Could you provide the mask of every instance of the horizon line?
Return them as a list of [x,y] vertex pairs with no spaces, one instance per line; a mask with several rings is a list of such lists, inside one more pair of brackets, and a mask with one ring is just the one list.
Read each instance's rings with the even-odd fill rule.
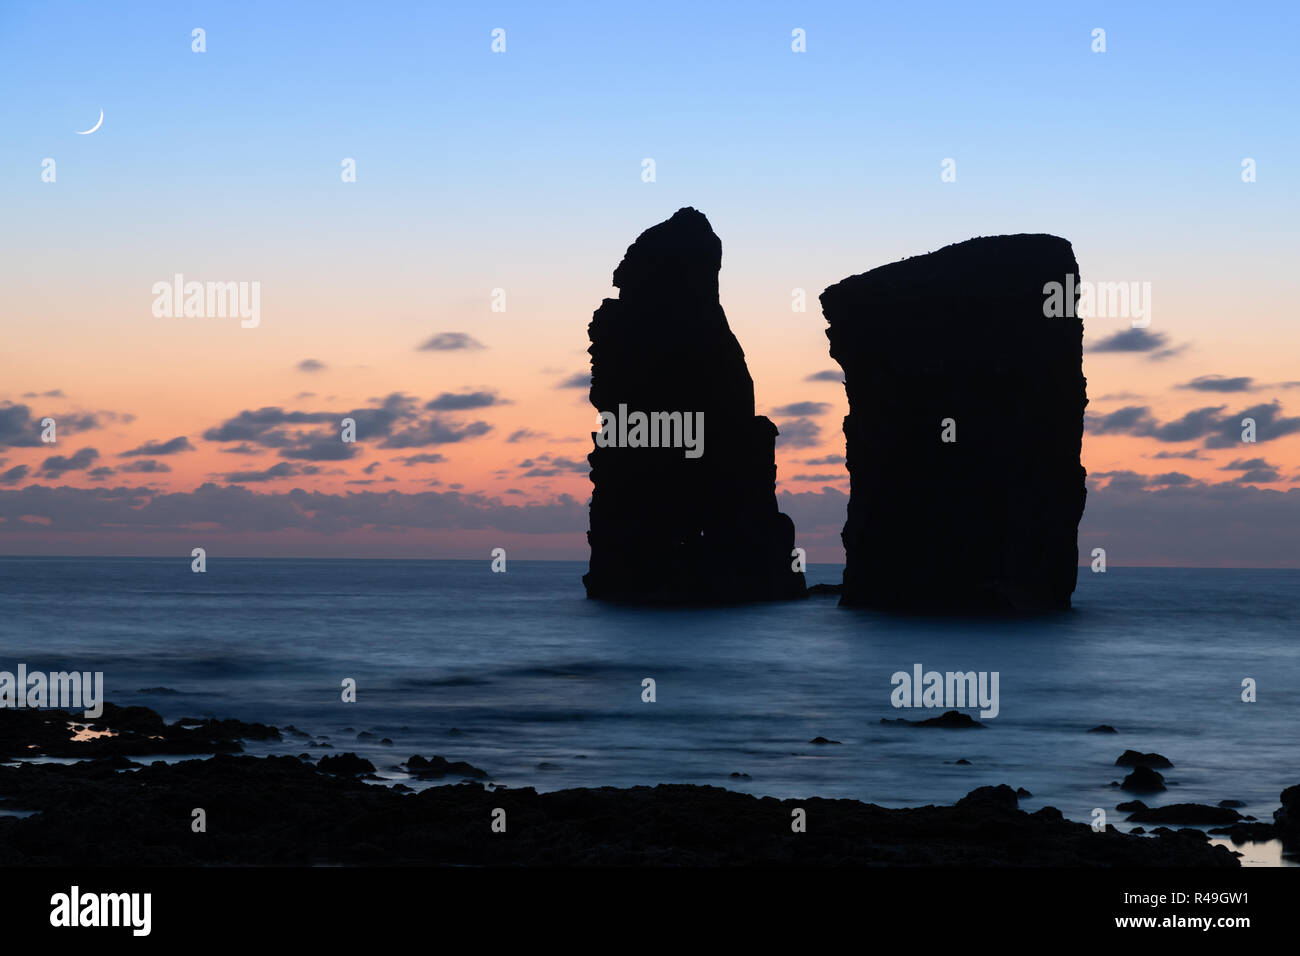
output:
[[[296,561],[329,562],[445,562],[492,561],[491,554],[483,557],[425,558],[401,557],[336,557],[232,554],[218,556],[223,560]],[[48,560],[71,559],[126,560],[192,560],[189,553],[136,555],[70,554],[0,554],[0,560]],[[1126,565],[1108,564],[1108,568],[1125,569],[1211,570],[1300,571],[1300,566],[1193,565],[1143,564]],[[513,563],[589,563],[589,558],[509,558]],[[845,567],[845,562],[821,562],[807,561],[807,567]],[[1091,568],[1089,563],[1077,565],[1080,570]]]

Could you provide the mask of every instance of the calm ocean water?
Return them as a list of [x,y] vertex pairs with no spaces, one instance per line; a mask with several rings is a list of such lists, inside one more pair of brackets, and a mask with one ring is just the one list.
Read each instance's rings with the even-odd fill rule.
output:
[[[488,561],[372,561],[209,559],[207,574],[194,574],[185,556],[171,559],[0,558],[0,669],[103,670],[110,701],[148,705],[169,718],[211,715],[295,726],[370,758],[383,773],[410,754],[438,754],[485,768],[498,783],[539,788],[692,782],[776,796],[846,796],[893,807],[952,802],[979,785],[1005,783],[1032,791],[1025,810],[1049,804],[1083,822],[1100,806],[1123,828],[1115,758],[1126,748],[1161,752],[1173,761],[1171,792],[1147,803],[1245,800],[1248,812],[1268,821],[1283,788],[1300,782],[1300,644],[1300,570],[1110,569],[1105,575],[1081,571],[1074,612],[1030,621],[927,620],[837,608],[834,597],[731,609],[651,610],[614,607],[586,601],[580,579],[585,562],[510,562],[507,574],[491,574]],[[929,670],[999,671],[1001,713],[982,731],[944,731],[880,725],[880,718],[936,716],[940,711],[894,710],[889,676],[917,663]],[[811,566],[809,583],[839,580],[839,566]],[[303,752],[305,740],[270,747],[249,744],[249,752]],[[349,676],[358,682],[357,703],[341,703],[340,682]],[[1244,677],[1258,681],[1258,703],[1240,701]],[[641,701],[644,677],[656,680],[657,702]],[[1084,733],[1101,722],[1118,727],[1119,736]],[[363,731],[394,740],[392,748],[356,737]],[[808,744],[818,735],[843,742],[835,747]],[[162,686],[176,694],[139,692]]]

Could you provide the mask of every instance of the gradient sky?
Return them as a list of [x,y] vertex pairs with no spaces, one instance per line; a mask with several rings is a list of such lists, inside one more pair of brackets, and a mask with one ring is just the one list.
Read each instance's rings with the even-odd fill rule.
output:
[[[1295,5],[1123,4],[744,4],[562,5],[54,3],[0,6],[0,274],[5,292],[0,350],[0,553],[166,554],[200,545],[222,554],[478,557],[501,545],[518,557],[585,557],[586,456],[594,412],[573,378],[587,373],[586,328],[626,247],[646,228],[689,204],[706,213],[723,242],[722,301],[755,380],[758,409],[782,427],[777,486],[813,560],[836,561],[848,481],[842,463],[843,386],[808,376],[833,369],[816,295],[843,277],[977,235],[1049,231],[1072,241],[1084,280],[1151,282],[1152,325],[1104,350],[1128,319],[1090,319],[1084,345],[1091,406],[1083,460],[1092,477],[1080,548],[1105,545],[1114,564],[1300,565],[1300,272],[1297,268],[1300,158]],[[178,273],[192,280],[261,282],[261,326],[243,330],[236,319],[155,318],[151,286]],[[388,404],[405,448],[366,437],[347,461],[319,457],[327,422],[287,422],[251,441],[227,440],[248,410],[337,418]],[[1263,407],[1258,444],[1231,441],[1243,412]],[[470,337],[480,348],[419,349],[444,332]],[[31,444],[44,415],[60,422],[57,447]],[[940,182],[941,161],[956,159],[957,182]],[[807,53],[791,52],[792,29],[806,30]],[[357,182],[341,182],[341,161],[356,159]],[[1257,182],[1242,183],[1243,158],[1257,161]],[[791,311],[794,288],[807,290],[808,311]],[[193,28],[205,29],[207,52],[191,52]],[[506,30],[506,52],[492,53],[492,29]],[[656,160],[656,182],[641,181],[642,159]],[[490,311],[494,288],[506,290],[506,312]],[[56,182],[41,182],[43,159],[56,160]],[[1106,29],[1106,53],[1091,51],[1096,27]]]

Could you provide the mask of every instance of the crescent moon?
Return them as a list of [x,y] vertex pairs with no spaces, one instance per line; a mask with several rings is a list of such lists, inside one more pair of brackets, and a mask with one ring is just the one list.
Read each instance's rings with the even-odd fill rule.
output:
[[78,135],[89,135],[99,129],[102,124],[104,116],[103,110],[101,109],[98,121],[90,129],[83,131],[76,131]]

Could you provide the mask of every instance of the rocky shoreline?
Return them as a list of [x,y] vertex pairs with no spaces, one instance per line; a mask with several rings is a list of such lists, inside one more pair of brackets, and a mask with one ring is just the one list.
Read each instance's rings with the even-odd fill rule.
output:
[[[372,764],[351,754],[254,757],[238,755],[242,739],[281,739],[277,728],[232,721],[185,719],[169,725],[147,708],[109,706],[96,721],[59,711],[0,711],[0,761],[33,756],[84,757],[75,763],[10,763],[0,767],[0,811],[36,811],[28,816],[0,815],[0,857],[9,865],[169,865],[808,866],[1028,866],[1237,867],[1235,855],[1197,829],[1161,827],[1155,839],[1067,821],[1054,807],[1022,812],[1011,786],[981,787],[950,806],[888,809],[854,800],[811,798],[780,800],[698,785],[581,788],[542,793],[481,783],[484,772],[461,761],[413,755],[401,764],[416,779],[448,781],[416,793],[403,786],[375,786]],[[1291,834],[1300,815],[1300,787],[1291,787],[1274,824],[1233,820],[1223,808],[1204,823],[1229,823],[1223,831],[1254,840]],[[130,761],[130,756],[188,754],[211,755],[172,763]],[[205,831],[195,833],[194,810],[203,809]],[[1149,822],[1179,822],[1168,808]],[[72,735],[111,730],[115,734],[72,740]]]

